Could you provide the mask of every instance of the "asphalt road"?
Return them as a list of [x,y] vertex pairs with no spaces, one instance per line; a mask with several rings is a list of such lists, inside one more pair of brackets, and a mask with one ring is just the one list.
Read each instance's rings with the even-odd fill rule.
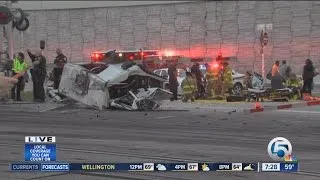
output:
[[[217,179],[221,180],[230,179],[236,180],[241,179],[259,179],[264,180],[271,179],[312,180],[320,179],[320,135],[319,131],[320,125],[320,107],[314,107],[295,109],[288,111],[276,111],[251,114],[214,112],[209,110],[183,111],[140,112],[110,111],[99,112],[94,110],[84,109],[59,110],[43,112],[24,112],[18,109],[12,110],[1,104],[0,109],[0,180],[30,180],[34,179],[45,180],[89,180],[122,179],[126,180],[151,179],[190,179],[208,180]],[[57,157],[59,161],[70,162],[267,162],[271,161],[267,153],[267,146],[270,140],[278,136],[284,137],[291,141],[294,155],[301,161],[299,174],[280,173],[236,172],[187,172],[149,173],[143,172],[103,173],[14,173],[9,171],[9,163],[24,160],[24,136],[49,135],[56,136],[58,149]]]

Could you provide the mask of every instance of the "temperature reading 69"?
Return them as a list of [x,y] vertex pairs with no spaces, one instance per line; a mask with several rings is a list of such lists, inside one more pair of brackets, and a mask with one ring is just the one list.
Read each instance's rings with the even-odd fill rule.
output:
[[294,164],[285,164],[285,170],[292,170],[294,168]]

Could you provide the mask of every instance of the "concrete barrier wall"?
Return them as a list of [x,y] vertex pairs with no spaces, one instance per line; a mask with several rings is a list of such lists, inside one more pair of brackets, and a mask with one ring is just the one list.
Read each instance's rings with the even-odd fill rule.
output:
[[29,1],[18,1],[18,3],[14,3],[12,7],[17,7],[22,8],[26,10],[45,10],[64,9],[68,9],[87,8],[94,8],[109,7],[113,7],[134,6],[150,5],[163,4],[174,3],[189,2],[187,1],[49,1],[45,0],[31,1],[27,0]]
[[[269,43],[265,49],[265,56],[267,71],[271,68],[271,64],[276,60],[288,60],[294,70],[301,74],[302,66],[306,58],[310,57],[319,66],[320,48],[320,2],[316,1],[225,1],[221,2],[212,1],[208,2],[185,3],[143,6],[76,9],[44,10],[29,11],[31,27],[24,34],[24,48],[34,49],[39,46],[39,41],[44,39],[47,43],[45,54],[51,62],[55,55],[55,48],[59,47],[63,48],[64,52],[71,62],[89,61],[91,52],[96,50],[111,49],[122,49],[136,47],[146,47],[160,49],[171,49],[186,55],[203,56],[207,55],[216,56],[221,49],[223,56],[237,56],[239,61],[231,63],[233,67],[241,72],[247,69],[254,69],[260,72],[261,66],[260,43],[259,38],[261,31],[257,30],[257,24],[272,24],[272,30],[268,30],[269,36]],[[15,32],[15,49],[20,51],[22,42],[20,33]]]

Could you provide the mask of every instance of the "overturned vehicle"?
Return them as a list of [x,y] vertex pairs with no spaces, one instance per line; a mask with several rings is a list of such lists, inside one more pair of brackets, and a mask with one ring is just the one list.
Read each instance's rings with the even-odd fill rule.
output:
[[59,87],[59,93],[67,97],[92,107],[98,108],[101,110],[107,108],[118,108],[128,110],[155,110],[161,105],[161,101],[171,98],[171,93],[163,89],[166,79],[150,72],[140,65],[134,64],[136,63],[125,61],[127,62],[115,63],[98,63],[66,64],[64,68]]

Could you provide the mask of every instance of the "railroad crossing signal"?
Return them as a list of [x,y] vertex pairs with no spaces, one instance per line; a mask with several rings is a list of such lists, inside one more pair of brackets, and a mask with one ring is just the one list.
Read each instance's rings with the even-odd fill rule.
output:
[[0,25],[4,25],[8,24],[12,21],[13,17],[13,15],[9,8],[2,6],[0,6]]
[[13,26],[14,27],[18,30],[20,31],[24,31],[28,29],[30,24],[29,25],[29,21],[27,17],[30,15],[22,10],[23,9],[18,8],[17,10],[16,8],[16,13],[15,13],[13,21],[14,21]]
[[12,22],[13,29],[14,28],[15,28],[19,31],[24,31],[28,29],[29,27],[29,21],[27,17],[30,15],[19,8],[14,10],[14,12],[13,12],[8,8],[4,6],[0,6],[0,25],[6,25]]

